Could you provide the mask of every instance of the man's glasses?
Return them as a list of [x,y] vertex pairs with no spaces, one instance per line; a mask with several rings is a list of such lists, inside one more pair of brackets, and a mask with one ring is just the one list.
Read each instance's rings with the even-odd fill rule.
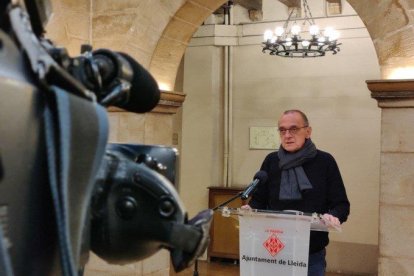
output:
[[294,127],[296,126],[292,127],[288,129],[282,128],[278,128],[278,130],[280,134],[280,135],[284,135],[288,132],[292,135],[293,135],[297,134],[300,129],[308,127],[309,126],[298,127]]

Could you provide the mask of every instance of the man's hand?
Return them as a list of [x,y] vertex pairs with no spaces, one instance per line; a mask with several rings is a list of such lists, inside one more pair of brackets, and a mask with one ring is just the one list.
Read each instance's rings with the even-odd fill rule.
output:
[[329,214],[323,214],[322,217],[322,219],[327,226],[330,226],[336,228],[340,227],[341,224],[338,218]]
[[246,205],[242,205],[240,208],[244,210],[252,210],[251,206],[247,204]]

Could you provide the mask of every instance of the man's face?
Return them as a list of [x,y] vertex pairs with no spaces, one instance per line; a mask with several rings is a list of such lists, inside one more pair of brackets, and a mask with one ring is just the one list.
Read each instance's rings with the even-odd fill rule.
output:
[[300,113],[295,112],[293,113],[283,114],[279,120],[279,124],[278,124],[282,146],[286,151],[291,152],[296,152],[302,148],[307,138],[310,138],[312,129],[306,125]]

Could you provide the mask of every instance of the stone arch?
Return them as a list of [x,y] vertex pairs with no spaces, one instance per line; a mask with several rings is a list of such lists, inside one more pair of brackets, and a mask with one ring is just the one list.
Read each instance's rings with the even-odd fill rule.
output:
[[[185,0],[165,1],[161,0],[147,1],[140,0],[130,1],[73,1],[51,0],[54,11],[47,28],[47,36],[58,44],[66,46],[72,55],[79,53],[80,45],[84,43],[92,44],[96,48],[110,48],[114,50],[127,52],[137,59],[144,67],[148,68],[161,84],[165,84],[169,91],[173,89],[178,67],[190,40],[193,34],[208,16],[227,1],[223,0]],[[414,7],[413,0],[387,0],[383,1],[371,0],[362,1],[354,0],[347,0],[365,24],[374,44],[383,79],[395,78],[392,74],[397,68],[412,67],[410,78],[414,77]]]
[[154,51],[149,68],[150,71],[161,85],[168,90],[173,90],[178,67],[190,40],[194,33],[207,17],[213,13],[218,8],[227,1],[221,0],[191,0],[184,3],[171,19],[162,34]]
[[[413,45],[414,37],[413,13],[414,5],[410,0],[391,0],[383,1],[369,0],[365,1],[353,0],[347,0],[363,21],[373,41],[377,54],[382,76],[383,79],[391,78],[394,70],[401,67],[409,67],[414,66],[414,49]],[[185,2],[170,21],[163,32],[153,53],[149,69],[158,81],[173,89],[176,75],[181,59],[190,40],[193,34],[206,18],[216,9],[221,5],[227,2],[223,0],[211,0],[207,1],[195,0]]]
[[[347,0],[357,13],[366,26],[376,49],[377,56],[381,71],[382,78],[385,79],[408,76],[394,76],[395,71],[401,68],[414,67],[414,15],[413,11],[414,7],[413,1],[407,0],[391,0],[381,1],[369,0],[365,1],[351,0]],[[412,72],[410,77],[413,77]]]

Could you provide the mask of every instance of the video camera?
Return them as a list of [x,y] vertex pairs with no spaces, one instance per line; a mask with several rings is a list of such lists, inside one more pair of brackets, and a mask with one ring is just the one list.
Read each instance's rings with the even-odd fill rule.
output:
[[208,244],[212,211],[208,209],[201,212],[190,221],[174,186],[176,175],[175,171],[177,155],[175,149],[162,146],[124,144],[107,144],[108,124],[106,106],[117,106],[132,112],[143,113],[152,110],[158,103],[160,95],[156,81],[140,64],[127,54],[104,49],[93,51],[90,46],[83,46],[79,57],[71,58],[65,49],[56,47],[48,40],[41,38],[42,31],[38,2],[28,0],[25,5],[31,17],[22,5],[17,4],[1,7],[0,39],[0,275],[81,275],[91,250],[109,263],[122,264],[139,261],[152,255],[162,248],[169,249],[174,269],[178,272],[192,264],[205,250]]

